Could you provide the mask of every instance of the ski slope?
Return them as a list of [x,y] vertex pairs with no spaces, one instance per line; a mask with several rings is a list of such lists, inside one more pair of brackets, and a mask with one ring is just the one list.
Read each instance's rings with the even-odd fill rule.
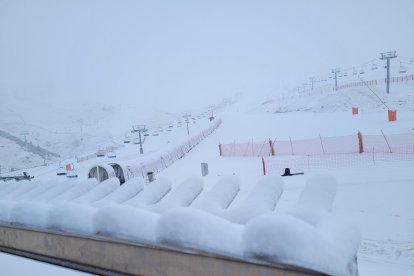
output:
[[[359,275],[411,275],[414,270],[414,225],[412,196],[414,195],[412,161],[381,164],[374,166],[311,170],[306,170],[304,175],[284,178],[279,188],[265,183],[277,183],[276,178],[270,182],[262,181],[262,190],[258,188],[262,174],[260,158],[241,158],[219,157],[218,143],[267,139],[277,137],[281,139],[354,134],[359,130],[365,134],[412,132],[414,119],[413,105],[410,100],[414,86],[409,82],[404,85],[404,94],[396,94],[393,101],[404,102],[402,110],[397,109],[397,121],[388,123],[385,110],[381,106],[361,104],[361,114],[353,116],[337,93],[338,105],[330,109],[293,112],[298,106],[281,101],[281,105],[288,105],[292,112],[269,112],[263,108],[262,99],[244,97],[217,113],[223,122],[219,128],[182,158],[155,175],[156,181],[141,188],[118,187],[118,183],[91,184],[88,191],[78,194],[80,187],[84,187],[88,170],[91,166],[111,160],[95,157],[76,165],[80,178],[72,181],[55,175],[58,164],[33,169],[28,172],[35,176],[35,181],[26,188],[21,187],[22,182],[8,184],[1,189],[2,222],[31,225],[90,235],[100,234],[149,243],[167,243],[234,256],[250,256],[265,255],[292,264],[302,265],[332,274],[349,275],[357,271],[342,261],[351,260],[358,247]],[[187,134],[182,129],[163,136],[149,136],[144,144],[145,154],[141,157],[137,152],[139,146],[130,144],[117,150],[117,161],[142,162],[186,140]],[[316,178],[316,184],[336,182],[334,186],[316,186],[307,201],[307,187]],[[190,126],[193,131],[200,130],[210,125],[206,119]],[[200,179],[202,161],[209,164],[209,174]],[[309,240],[319,241],[318,247],[327,249],[314,253]],[[301,254],[283,246],[296,242]],[[283,242],[272,235],[274,227],[279,229]],[[320,101],[323,94],[310,95],[315,102]],[[124,216],[135,219],[125,224]],[[266,203],[262,202],[268,194],[273,194]],[[327,202],[318,207],[311,202]],[[319,174],[330,175],[327,179],[318,177]],[[259,236],[266,237],[264,242],[256,240]],[[327,194],[325,199],[320,197],[324,189]],[[196,230],[191,221],[198,221]],[[300,236],[305,229],[309,236]],[[273,178],[279,173],[273,171]],[[51,187],[60,185],[59,189]]]

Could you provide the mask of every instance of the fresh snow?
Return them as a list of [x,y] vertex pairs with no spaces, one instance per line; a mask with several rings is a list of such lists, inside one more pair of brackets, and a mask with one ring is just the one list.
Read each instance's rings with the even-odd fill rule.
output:
[[[117,179],[110,179],[99,184],[93,179],[85,178],[90,167],[99,164],[109,164],[107,159],[99,161],[95,158],[76,164],[80,180],[69,180],[56,176],[56,168],[48,167],[33,169],[33,181],[7,182],[0,189],[0,220],[5,224],[9,223],[54,229],[68,232],[115,237],[152,245],[163,244],[249,259],[256,258],[302,266],[335,275],[355,275],[358,269],[361,274],[375,272],[385,274],[400,273],[410,275],[413,260],[412,256],[414,225],[410,211],[414,208],[412,201],[413,190],[410,160],[374,164],[367,167],[356,167],[325,169],[304,169],[305,175],[281,178],[282,172],[271,171],[264,177],[260,158],[224,158],[218,156],[218,143],[266,139],[311,138],[320,135],[342,135],[355,134],[359,129],[365,134],[411,132],[413,127],[412,112],[408,107],[398,114],[398,121],[390,123],[386,119],[386,113],[375,108],[363,110],[357,117],[347,112],[329,110],[317,113],[303,112],[264,114],[262,108],[252,109],[252,101],[245,99],[221,112],[223,123],[211,136],[201,142],[182,158],[160,172],[155,172],[156,180],[148,184],[138,177],[121,185]],[[156,150],[165,142],[148,143],[149,153],[138,162],[152,161],[159,152],[165,152],[184,141],[177,135],[164,150]],[[119,149],[121,159],[130,162],[139,155],[130,153],[131,147]],[[200,175],[200,165],[203,161],[209,164],[209,174],[201,178],[193,175]],[[241,131],[241,122],[251,125],[248,135]]]

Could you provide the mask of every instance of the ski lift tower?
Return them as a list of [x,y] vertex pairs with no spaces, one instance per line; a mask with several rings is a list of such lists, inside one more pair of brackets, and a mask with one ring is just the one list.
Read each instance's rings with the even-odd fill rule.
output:
[[340,70],[339,68],[335,68],[334,70],[333,68],[331,72],[334,74],[335,82],[335,92],[337,89],[337,75],[340,71]]
[[183,113],[183,118],[184,116],[185,120],[187,127],[187,135],[189,135],[189,118],[191,117],[191,113],[185,113],[184,115]]
[[381,53],[381,60],[387,60],[387,71],[386,88],[386,92],[389,93],[389,88],[390,70],[390,59],[395,58],[397,57],[396,52],[397,51],[390,51],[392,52],[387,52]]
[[139,136],[140,152],[140,154],[143,154],[142,140],[142,136],[141,134],[142,132],[146,132],[147,131],[146,126],[147,125],[134,125],[132,126],[132,130],[131,132],[133,133],[138,132]]
[[24,131],[20,133],[24,138],[24,141],[27,146],[28,141],[27,140],[27,135],[29,135],[29,132],[25,131]]
[[209,108],[211,112],[211,117],[209,118],[211,122],[214,118],[214,113],[215,105],[210,105]]

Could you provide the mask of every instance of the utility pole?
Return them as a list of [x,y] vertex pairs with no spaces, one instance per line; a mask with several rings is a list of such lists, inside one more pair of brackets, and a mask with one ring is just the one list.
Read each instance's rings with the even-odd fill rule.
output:
[[340,71],[340,69],[338,68],[334,68],[336,69],[332,69],[332,73],[334,73],[335,83],[335,92],[337,89],[337,75]]
[[315,89],[314,88],[314,81],[315,77],[310,77],[311,85],[311,90]]
[[215,106],[214,105],[210,105],[209,108],[211,112],[211,117],[214,117],[214,113],[213,113]]
[[187,127],[187,135],[189,135],[189,117],[191,117],[191,113],[185,113],[184,115],[183,113],[183,118],[184,116],[185,120]]
[[143,154],[142,140],[142,136],[141,134],[142,132],[146,132],[147,131],[146,126],[147,125],[133,125],[132,128],[134,130],[130,131],[133,133],[138,132],[139,134],[140,153],[141,154]]
[[25,131],[24,131],[20,133],[24,138],[25,143],[27,146],[28,141],[27,140],[27,136],[29,133]]
[[389,93],[389,88],[390,70],[390,59],[398,57],[396,55],[396,51],[391,51],[393,52],[387,52],[381,53],[381,60],[387,60],[387,71],[386,88],[386,92]]

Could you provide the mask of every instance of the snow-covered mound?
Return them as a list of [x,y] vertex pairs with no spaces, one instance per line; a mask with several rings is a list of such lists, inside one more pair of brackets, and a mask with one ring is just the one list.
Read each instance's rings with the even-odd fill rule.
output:
[[[278,176],[266,176],[259,180],[250,192],[233,207],[232,202],[239,196],[240,180],[236,175],[222,177],[210,190],[204,190],[204,180],[197,177],[191,177],[171,189],[171,182],[161,178],[147,184],[136,178],[126,182],[121,187],[117,178],[111,178],[97,185],[93,179],[82,183],[65,182],[61,183],[29,183],[21,196],[9,192],[7,187],[2,187],[0,191],[2,195],[0,217],[2,223],[6,223],[47,228],[72,233],[107,236],[120,238],[151,245],[162,244],[198,251],[209,252],[248,260],[254,258],[272,264],[282,263],[299,266],[334,275],[357,275],[357,265],[356,256],[360,241],[358,228],[344,219],[330,214],[336,190],[336,179],[330,176],[322,175],[311,177],[303,190],[296,206],[283,214],[274,210],[283,191],[283,180]],[[15,187],[14,182],[8,184]]]

